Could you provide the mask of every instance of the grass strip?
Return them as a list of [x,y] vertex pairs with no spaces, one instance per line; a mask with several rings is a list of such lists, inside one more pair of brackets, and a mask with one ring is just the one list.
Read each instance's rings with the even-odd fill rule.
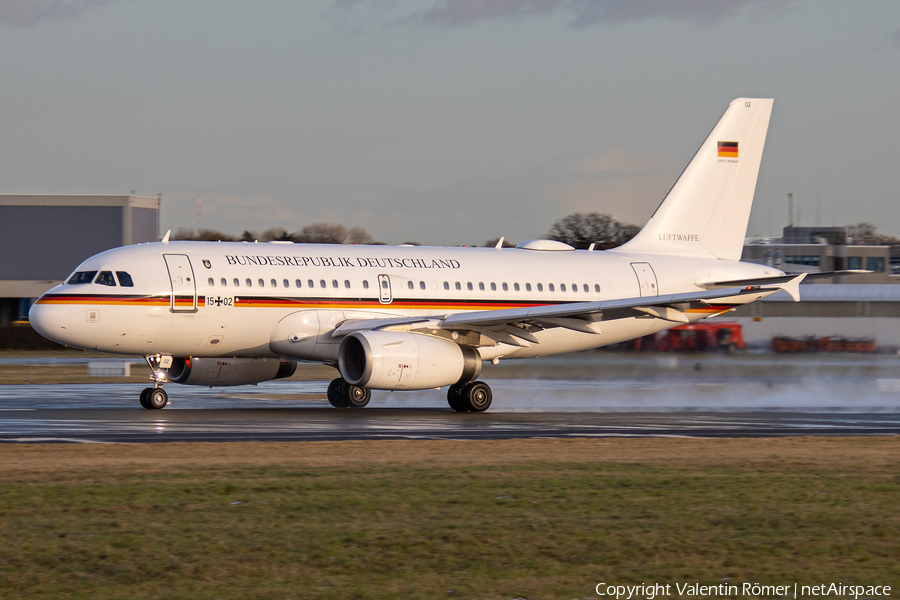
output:
[[593,598],[596,583],[772,583],[837,581],[884,585],[900,584],[900,544],[898,438],[796,439],[750,440],[551,440],[301,443],[0,446],[0,596],[22,598],[518,598]]

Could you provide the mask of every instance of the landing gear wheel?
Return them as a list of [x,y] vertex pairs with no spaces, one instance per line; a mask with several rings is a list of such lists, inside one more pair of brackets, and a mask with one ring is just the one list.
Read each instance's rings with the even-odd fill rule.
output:
[[332,381],[327,388],[327,397],[330,404],[336,408],[348,408],[349,406],[344,403],[344,399],[343,390],[345,381],[341,378],[339,378]]
[[490,388],[485,382],[475,381],[467,384],[463,392],[463,403],[467,410],[471,412],[484,412],[490,407],[492,399],[492,394]]
[[149,409],[163,409],[168,403],[167,393],[161,388],[150,389],[152,390],[146,395],[146,401]]
[[352,408],[362,408],[367,405],[371,397],[371,391],[365,388],[348,384],[349,383],[344,382],[343,391],[345,406]]
[[465,404],[464,397],[465,384],[454,384],[449,387],[447,394],[448,405],[456,412],[467,412],[468,410]]
[[332,381],[329,385],[327,391],[327,396],[330,403],[337,408],[362,408],[367,405],[371,397],[371,390],[350,384],[341,378]]
[[149,409],[151,408],[148,402],[148,398],[150,393],[152,393],[154,388],[146,388],[141,391],[140,396],[140,402],[141,406],[145,409]]

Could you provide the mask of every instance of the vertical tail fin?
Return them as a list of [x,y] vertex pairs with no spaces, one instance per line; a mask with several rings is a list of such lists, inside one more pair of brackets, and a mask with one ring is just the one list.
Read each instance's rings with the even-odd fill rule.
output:
[[619,249],[624,252],[670,254],[738,260],[741,254],[773,103],[772,99],[739,98],[732,102],[639,234]]

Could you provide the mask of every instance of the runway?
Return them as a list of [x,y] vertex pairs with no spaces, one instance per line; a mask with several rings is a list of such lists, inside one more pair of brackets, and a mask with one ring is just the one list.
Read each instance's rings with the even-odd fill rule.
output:
[[606,437],[737,437],[890,435],[900,434],[900,417],[895,414],[863,414],[775,412],[736,413],[552,413],[505,413],[457,414],[447,409],[387,409],[341,410],[309,407],[290,409],[169,410],[152,412],[141,409],[46,409],[0,412],[0,442],[40,442],[123,443],[193,441],[218,442],[251,441],[318,441],[396,439],[488,439]]
[[359,410],[333,409],[324,398],[327,381],[287,380],[233,388],[201,388],[169,384],[170,405],[160,412],[140,409],[137,400],[142,384],[0,385],[0,442],[39,442],[124,443],[182,441],[296,441],[386,439],[476,439],[675,436],[710,437],[900,435],[900,379],[894,378],[899,357],[783,357],[761,356],[692,358],[661,357],[651,358],[628,355],[579,355],[497,370],[482,377],[494,390],[494,404],[486,414],[456,414],[448,408],[443,391],[375,392],[369,407]]

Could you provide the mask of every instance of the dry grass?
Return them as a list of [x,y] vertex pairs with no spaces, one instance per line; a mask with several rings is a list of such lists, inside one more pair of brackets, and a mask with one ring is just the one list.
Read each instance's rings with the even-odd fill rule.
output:
[[900,490],[900,438],[655,440],[370,441],[293,443],[0,446],[0,597],[359,598],[591,598],[597,582],[761,582],[765,583],[839,581],[885,585],[900,584],[900,518],[895,509]]

